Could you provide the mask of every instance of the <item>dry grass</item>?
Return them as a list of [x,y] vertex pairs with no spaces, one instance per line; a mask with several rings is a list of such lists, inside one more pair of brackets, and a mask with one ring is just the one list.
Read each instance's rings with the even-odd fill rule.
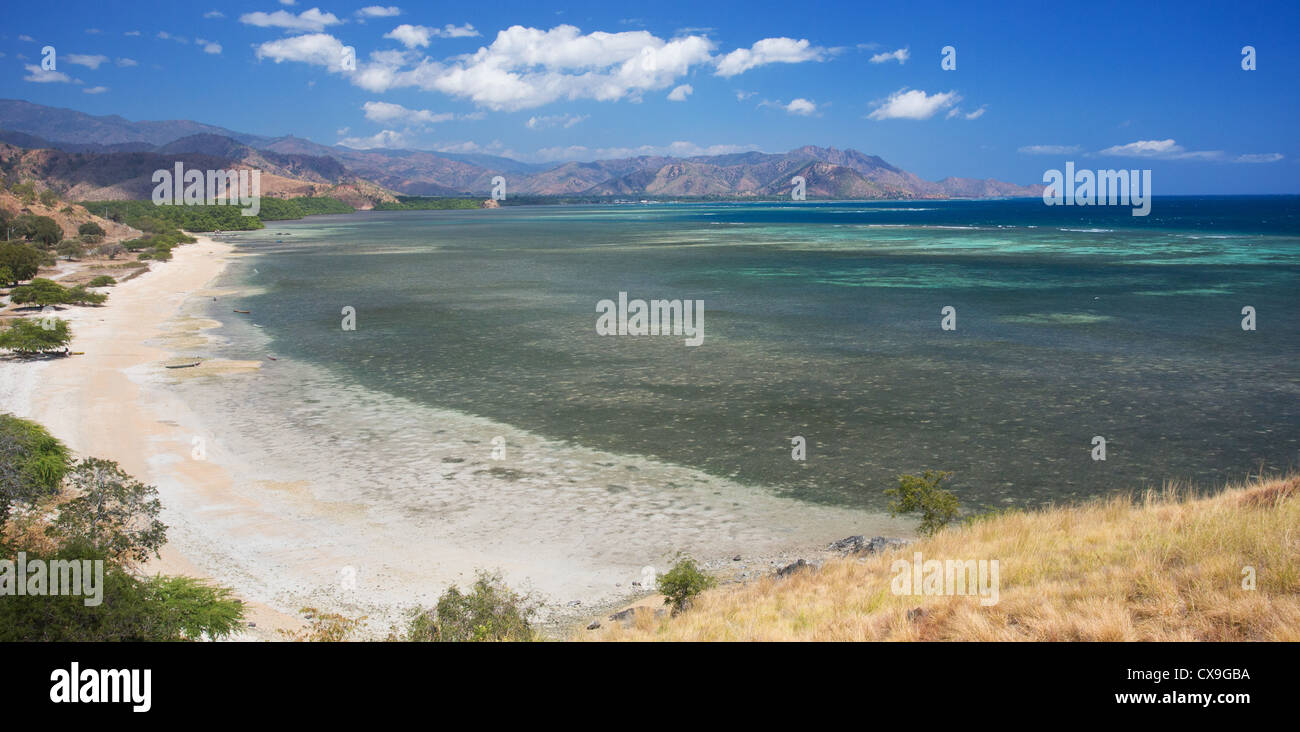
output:
[[[722,588],[700,595],[693,608],[675,618],[655,620],[645,613],[632,628],[608,627],[581,637],[598,640],[775,641],[959,640],[964,641],[1300,641],[1300,474],[1232,486],[1211,497],[1193,497],[1175,489],[1001,516],[945,531],[906,548],[863,559],[834,559],[816,572]],[[911,558],[919,550],[925,559],[997,559],[1000,571],[999,603],[985,608],[975,597],[896,595],[891,591],[891,561]],[[1243,589],[1244,567],[1255,569],[1257,589]]]

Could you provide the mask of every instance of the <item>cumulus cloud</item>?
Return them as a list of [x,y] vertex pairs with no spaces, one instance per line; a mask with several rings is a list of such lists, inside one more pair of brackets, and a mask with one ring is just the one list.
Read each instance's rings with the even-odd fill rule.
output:
[[92,69],[96,69],[101,65],[110,61],[109,57],[101,55],[67,54],[62,57],[71,64],[84,66]]
[[255,50],[258,59],[268,58],[278,63],[285,61],[293,61],[322,66],[333,72],[343,72],[344,45],[330,34],[318,33],[304,35],[263,43]]
[[1223,157],[1223,151],[1189,151],[1177,144],[1173,138],[1163,140],[1141,140],[1121,145],[1112,146],[1100,151],[1097,155],[1108,156],[1167,159],[1200,159],[1211,160]]
[[188,41],[185,37],[173,35],[165,31],[159,31],[156,35],[157,39],[169,40],[173,40],[180,43],[188,43]]
[[29,64],[24,66],[24,69],[29,72],[28,76],[23,77],[25,81],[40,83],[80,83],[80,81],[72,78],[61,72],[43,69],[39,65]]
[[207,12],[202,16],[206,19],[219,19],[225,17],[223,13],[218,10],[212,10]]
[[432,124],[448,121],[455,118],[454,113],[434,113],[429,110],[418,110],[410,109],[398,104],[378,101],[373,101],[364,103],[363,108],[366,118],[372,121],[383,123],[401,122],[412,125],[421,124]]
[[807,39],[796,40],[784,37],[764,39],[756,42],[748,49],[737,49],[723,56],[718,60],[716,74],[725,77],[735,76],[753,68],[774,63],[801,63],[811,61],[821,61],[828,57],[830,53],[828,49],[812,45]]
[[892,52],[886,52],[875,54],[869,59],[870,63],[878,64],[896,60],[901,65],[905,63],[910,57],[909,48],[906,47]]
[[671,101],[682,102],[687,100],[687,97],[693,93],[693,87],[689,84],[684,84],[676,87],[669,93],[667,98]]
[[928,119],[940,110],[953,105],[962,98],[954,91],[929,95],[922,90],[908,90],[905,86],[877,104],[877,108],[868,115],[869,119],[877,120],[896,119],[910,119],[917,120]]
[[1242,163],[1268,163],[1277,162],[1283,160],[1285,156],[1280,153],[1257,153],[1253,154],[1242,154],[1234,158],[1233,162]]
[[356,15],[363,18],[393,17],[401,14],[401,8],[394,6],[367,6],[356,11]]
[[562,127],[567,129],[588,119],[590,115],[573,115],[564,114],[560,115],[540,116],[531,116],[526,125],[529,129],[543,129],[553,127]]
[[1021,147],[1017,150],[1022,154],[1041,155],[1065,155],[1078,153],[1081,148],[1077,145],[1030,145]]
[[320,31],[329,26],[339,24],[343,22],[330,12],[323,12],[318,8],[312,8],[297,15],[287,11],[281,10],[269,13],[259,11],[241,15],[239,19],[241,23],[261,27],[275,27],[299,31]]
[[804,116],[809,116],[817,112],[817,105],[809,100],[802,98],[797,98],[782,107],[789,113]]
[[196,38],[195,43],[202,46],[203,53],[214,54],[220,54],[222,51],[222,47],[219,43],[198,38]]
[[388,129],[367,137],[347,137],[338,141],[339,145],[355,149],[392,148],[402,148],[410,146],[409,139],[402,133]]

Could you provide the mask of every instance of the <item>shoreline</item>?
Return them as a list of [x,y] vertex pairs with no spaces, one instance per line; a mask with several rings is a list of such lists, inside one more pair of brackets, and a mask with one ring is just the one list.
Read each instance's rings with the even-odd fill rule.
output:
[[[864,512],[813,506],[638,458],[563,446],[502,424],[393,400],[377,404],[370,416],[383,427],[415,408],[423,426],[454,426],[451,436],[427,445],[429,460],[457,472],[454,481],[414,460],[367,477],[393,486],[386,492],[341,473],[368,467],[339,452],[312,456],[302,443],[336,438],[335,413],[324,411],[319,432],[300,424],[263,427],[194,394],[237,392],[256,402],[256,388],[267,390],[256,409],[285,411],[295,402],[276,380],[315,366],[208,357],[197,369],[163,369],[196,351],[220,352],[222,338],[207,333],[223,326],[207,310],[212,298],[231,299],[237,291],[211,289],[236,253],[233,245],[203,237],[175,250],[175,258],[117,286],[103,307],[65,309],[80,356],[32,363],[1,362],[0,408],[41,423],[79,455],[114,459],[129,473],[158,488],[169,542],[145,571],[204,577],[230,587],[245,601],[252,627],[237,640],[277,640],[276,629],[300,629],[302,606],[371,618],[364,635],[380,638],[413,605],[430,606],[450,583],[466,586],[478,569],[501,572],[509,585],[542,597],[546,608],[538,623],[561,638],[572,627],[653,594],[637,586],[648,563],[664,572],[670,547],[688,547],[701,564],[727,581],[756,579],[797,558],[817,559],[829,542],[853,534],[910,535],[904,524]],[[667,489],[651,481],[616,498],[562,477],[571,474],[598,484],[614,461],[667,471],[696,485]],[[558,472],[531,473],[541,485],[495,473],[499,468],[476,457],[493,434],[506,434],[514,449],[543,463],[574,466]],[[269,430],[258,445],[248,445],[243,431]],[[307,393],[332,395],[328,382]]]

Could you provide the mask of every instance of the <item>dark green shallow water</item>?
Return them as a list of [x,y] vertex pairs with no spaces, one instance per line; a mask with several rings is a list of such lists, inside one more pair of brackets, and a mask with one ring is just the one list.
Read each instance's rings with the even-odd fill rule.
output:
[[[840,203],[531,207],[476,211],[365,213],[276,223],[233,239],[248,254],[227,276],[261,289],[239,302],[255,312],[265,346],[230,330],[231,350],[262,348],[323,367],[346,383],[496,420],[586,447],[658,458],[809,500],[878,508],[895,475],[931,468],[955,471],[954,486],[968,505],[1024,504],[1066,499],[1180,479],[1205,485],[1300,463],[1300,200],[1294,197],[1157,199],[1151,216],[1138,220],[1123,209],[1047,208],[1041,201]],[[700,299],[705,303],[705,344],[687,349],[679,337],[600,337],[595,333],[596,303],[621,291],[632,297]],[[807,437],[808,461],[790,460],[790,437]],[[940,330],[940,309],[957,308],[957,331]],[[342,332],[340,309],[356,307],[358,330]],[[1258,331],[1241,330],[1243,306],[1258,310]],[[1108,440],[1106,462],[1089,457],[1095,434]]]

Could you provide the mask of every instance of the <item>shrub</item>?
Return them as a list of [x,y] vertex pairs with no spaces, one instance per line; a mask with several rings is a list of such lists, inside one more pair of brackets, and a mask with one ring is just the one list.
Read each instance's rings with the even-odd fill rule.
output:
[[353,619],[337,613],[323,613],[313,607],[303,607],[300,611],[309,621],[308,627],[302,630],[292,631],[280,629],[276,631],[288,640],[299,642],[341,642],[349,640],[359,628],[366,618],[364,617]]
[[115,462],[97,458],[86,458],[77,464],[66,476],[68,491],[76,497],[61,506],[58,516],[48,533],[53,536],[84,541],[118,562],[144,562],[150,555],[158,556],[158,550],[166,542],[166,525],[156,518],[161,510],[156,488],[142,483],[123,471]]
[[6,414],[0,414],[0,527],[5,524],[11,505],[16,502],[33,503],[42,497],[56,493],[70,465],[70,451],[39,424]]
[[42,204],[48,207],[52,207],[58,204],[59,199],[56,193],[50,190],[46,190],[39,193],[39,198]]
[[101,293],[93,293],[81,286],[66,288],[51,280],[36,277],[30,284],[13,288],[10,294],[11,301],[16,304],[45,306],[63,304],[102,304],[108,297]]
[[669,571],[657,579],[657,590],[666,596],[665,604],[672,604],[674,614],[681,612],[688,606],[692,598],[707,589],[716,585],[716,580],[699,569],[695,561],[688,557],[681,557]]
[[58,255],[70,260],[78,259],[84,255],[84,250],[81,242],[75,240],[70,239],[62,241],[58,244],[55,251]]
[[71,337],[67,322],[60,319],[50,318],[44,319],[40,322],[26,319],[14,322],[12,326],[0,333],[0,348],[24,355],[33,355],[63,349],[70,341]]
[[90,235],[103,237],[106,233],[105,230],[94,221],[89,221],[82,224],[78,227],[78,234],[84,236]]
[[417,611],[408,624],[406,639],[410,641],[427,642],[532,641],[536,635],[529,622],[537,611],[537,604],[530,598],[510,590],[499,575],[480,571],[469,595],[464,594],[455,586],[448,588],[432,610]]
[[0,266],[6,267],[11,271],[12,279],[7,284],[30,279],[35,276],[44,258],[42,254],[31,247],[18,242],[0,243]]
[[116,284],[116,280],[112,277],[107,275],[101,275],[92,279],[87,285],[89,287],[102,287],[113,286]]
[[916,512],[921,514],[922,520],[918,530],[924,535],[932,535],[957,518],[960,508],[958,498],[952,493],[939,487],[941,483],[952,476],[951,472],[926,470],[921,476],[907,474],[899,476],[899,486],[883,491],[894,500],[887,506],[893,516]]

